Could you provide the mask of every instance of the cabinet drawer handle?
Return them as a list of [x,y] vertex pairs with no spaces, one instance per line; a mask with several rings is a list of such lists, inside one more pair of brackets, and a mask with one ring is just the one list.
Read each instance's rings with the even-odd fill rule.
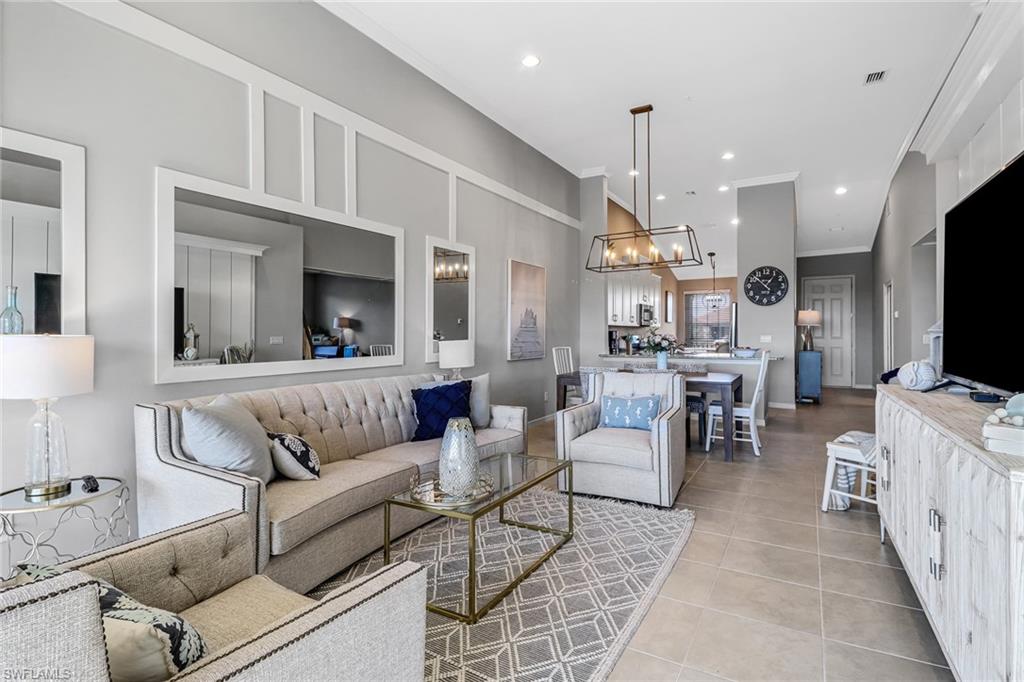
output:
[[937,581],[941,581],[945,572],[945,566],[942,560],[943,556],[943,536],[942,529],[945,524],[943,517],[936,508],[930,508],[928,522],[931,533],[930,540],[929,573]]

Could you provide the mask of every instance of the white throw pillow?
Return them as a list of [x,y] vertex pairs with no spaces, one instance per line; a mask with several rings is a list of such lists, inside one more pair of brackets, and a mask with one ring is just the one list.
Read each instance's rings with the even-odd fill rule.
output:
[[200,407],[188,407],[183,411],[182,418],[185,438],[196,460],[203,464],[241,473],[258,478],[266,484],[274,478],[274,470],[267,433],[257,419],[237,400],[227,395],[221,395],[208,405]]
[[[476,429],[488,428],[491,422],[490,407],[489,373],[470,378],[471,383],[470,406],[470,418],[473,425]],[[443,375],[434,375],[435,381],[420,386],[420,388],[429,388],[446,384],[456,383],[456,381],[446,379]]]

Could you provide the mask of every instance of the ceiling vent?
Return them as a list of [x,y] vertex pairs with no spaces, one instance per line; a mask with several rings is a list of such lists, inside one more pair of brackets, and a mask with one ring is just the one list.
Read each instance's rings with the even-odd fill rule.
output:
[[872,72],[866,75],[864,82],[864,85],[869,85],[881,82],[886,77],[887,71],[883,70],[881,71]]

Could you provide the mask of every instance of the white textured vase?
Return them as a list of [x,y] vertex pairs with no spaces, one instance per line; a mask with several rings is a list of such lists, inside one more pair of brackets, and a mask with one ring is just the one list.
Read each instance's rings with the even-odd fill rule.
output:
[[656,368],[660,370],[668,370],[668,351],[658,351],[656,354]]
[[439,483],[442,490],[451,495],[461,497],[467,495],[479,481],[479,456],[473,427],[469,418],[462,417],[449,419],[442,442],[439,463]]

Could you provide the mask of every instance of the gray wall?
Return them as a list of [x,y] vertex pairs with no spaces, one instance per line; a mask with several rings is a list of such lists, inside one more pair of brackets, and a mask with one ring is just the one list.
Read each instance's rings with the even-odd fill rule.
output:
[[433,282],[434,329],[441,332],[446,340],[464,340],[468,338],[469,329],[468,318],[468,301],[469,287],[468,282],[460,281],[450,281],[446,282]]
[[307,321],[315,327],[324,327],[333,335],[339,333],[332,328],[333,318],[338,315],[356,320],[347,335],[350,342],[359,345],[362,352],[369,354],[371,344],[395,344],[394,310],[395,292],[394,282],[323,274],[306,273],[304,280],[304,309]]
[[802,278],[807,277],[854,275],[854,289],[856,325],[855,340],[855,383],[864,386],[873,386],[876,380],[874,369],[874,342],[873,338],[874,320],[873,312],[874,304],[874,284],[872,255],[868,252],[808,257],[797,258],[798,287],[797,306],[803,308]]
[[[260,362],[302,359],[303,244],[303,228],[276,221],[224,210],[177,201],[175,205],[175,225],[176,231],[229,240],[253,243],[269,247],[261,257],[255,258],[255,359]],[[210,334],[209,321],[187,320],[196,322],[200,334]],[[284,343],[279,345],[269,345],[270,336],[282,336]]]
[[586,260],[595,236],[606,234],[608,230],[608,218],[607,178],[603,175],[580,180],[580,201],[581,230],[578,239],[580,294],[578,308],[578,318],[580,322],[579,351],[579,365],[604,365],[597,356],[608,351],[608,343],[606,283],[608,275],[586,271]]
[[911,278],[911,247],[936,227],[936,190],[935,167],[926,164],[924,156],[916,151],[905,156],[892,182],[887,201],[875,238],[872,250],[875,284],[874,299],[874,372],[876,376],[886,369],[882,367],[883,361],[882,339],[883,319],[882,286],[892,280],[894,297],[894,310],[900,314],[894,321],[894,358],[896,367],[922,355],[920,344],[912,341]]
[[[769,368],[768,402],[789,405],[795,404],[795,369],[794,354],[796,295],[796,219],[795,186],[793,181],[739,188],[737,195],[737,214],[740,221],[737,232],[738,298],[738,325],[740,345],[766,348],[784,359],[771,361]],[[753,303],[742,293],[743,278],[755,268],[766,265],[778,266],[790,281],[790,291],[782,301],[772,306],[760,306]],[[772,343],[761,343],[761,335],[771,335]],[[745,387],[745,399],[749,400],[752,387]]]
[[910,359],[928,359],[930,355],[930,346],[924,342],[924,336],[928,329],[938,321],[939,317],[937,310],[937,251],[934,232],[924,238],[924,243],[918,243],[911,247],[911,298],[910,305],[911,323],[909,335]]
[[[4,3],[0,39],[4,72],[0,95],[4,103],[3,125],[86,146],[87,330],[96,337],[96,392],[60,400],[70,444],[70,461],[74,472],[122,476],[134,483],[132,408],[134,403],[300,383],[418,372],[437,367],[423,362],[428,327],[425,317],[425,236],[447,237],[446,184],[433,179],[439,172],[375,144],[361,144],[357,177],[361,215],[405,228],[405,367],[164,385],[153,385],[154,167],[159,165],[237,185],[248,184],[248,94],[244,85],[56,4]],[[319,7],[306,4],[186,4],[143,7],[301,84],[572,215],[579,213],[577,179]],[[554,410],[551,359],[512,363],[505,361],[506,259],[513,257],[548,266],[548,347],[578,343],[578,232],[485,192],[460,183],[457,238],[478,248],[477,372],[492,371],[492,401],[526,405],[532,419]],[[23,425],[32,411],[23,401],[3,402],[2,486],[16,487],[21,480]]]

